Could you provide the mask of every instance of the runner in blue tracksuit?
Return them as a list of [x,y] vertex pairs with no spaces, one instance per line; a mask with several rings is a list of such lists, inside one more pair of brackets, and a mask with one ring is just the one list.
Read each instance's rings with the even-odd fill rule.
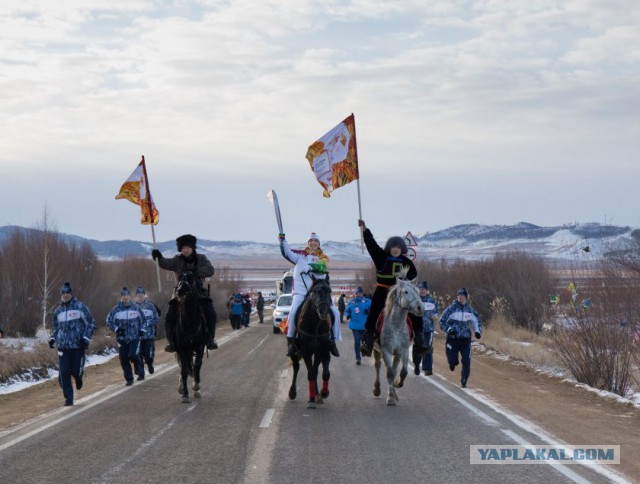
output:
[[146,319],[140,307],[132,302],[130,292],[125,286],[121,291],[121,300],[108,314],[106,323],[109,328],[116,333],[117,340],[119,345],[119,356],[127,386],[132,385],[134,380],[134,374],[131,367],[132,362],[137,374],[139,357],[140,338],[145,334],[144,326],[146,323]]
[[355,298],[350,301],[345,308],[344,315],[348,323],[348,327],[352,330],[354,339],[354,346],[356,361],[356,365],[361,365],[361,356],[360,351],[361,339],[365,329],[365,325],[371,306],[371,300],[365,297],[364,296],[362,287],[358,287],[356,291]]
[[66,407],[73,405],[74,393],[70,377],[74,377],[77,391],[83,387],[83,372],[85,361],[85,351],[95,330],[95,321],[88,308],[74,297],[70,283],[65,282],[60,290],[61,302],[53,314],[52,332],[49,341],[49,348],[57,346],[59,361],[59,373],[58,380],[63,392]]
[[465,389],[470,373],[471,349],[471,331],[468,324],[473,325],[473,329],[476,339],[481,339],[482,326],[479,315],[468,303],[468,291],[464,288],[460,288],[457,293],[457,298],[443,313],[440,320],[440,327],[445,333],[447,337],[446,344],[446,354],[450,370],[453,372],[458,364],[458,354],[461,354],[462,369],[461,380],[461,386]]
[[153,374],[155,370],[153,365],[155,353],[155,338],[157,334],[157,325],[159,318],[158,310],[154,304],[146,299],[146,293],[144,288],[141,286],[136,289],[134,301],[141,309],[145,317],[145,323],[143,326],[143,334],[140,339],[140,348],[138,368],[138,380],[144,380],[145,374],[145,370],[144,366],[146,362],[150,374]]
[[422,281],[418,286],[419,291],[423,304],[424,309],[423,322],[423,328],[424,340],[427,350],[421,355],[413,349],[414,374],[419,375],[421,366],[426,376],[432,375],[433,367],[433,342],[434,324],[437,320],[437,316],[439,312],[439,307],[437,302],[430,292],[428,286],[427,281]]

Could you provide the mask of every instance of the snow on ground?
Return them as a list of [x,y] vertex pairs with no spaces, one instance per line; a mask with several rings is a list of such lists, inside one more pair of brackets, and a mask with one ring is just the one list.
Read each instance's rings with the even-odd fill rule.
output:
[[[25,369],[23,373],[12,378],[5,384],[0,384],[0,395],[14,393],[35,385],[40,384],[53,379],[57,379],[58,375],[58,371],[54,369],[47,369],[47,377],[41,377],[40,373],[36,373],[30,369]],[[117,350],[112,350],[105,355],[93,354],[86,357],[85,367],[103,364],[118,355]],[[26,351],[33,350],[32,345],[23,343],[23,347]],[[13,342],[8,342],[2,341],[2,343],[8,346],[13,346]],[[27,343],[32,343],[34,339],[22,338],[15,339],[28,340]]]
[[564,369],[557,367],[539,367],[524,361],[514,359],[509,355],[493,349],[488,348],[483,344],[475,341],[471,344],[475,349],[486,355],[502,361],[508,361],[514,365],[520,365],[528,367],[534,370],[541,375],[549,376],[562,379],[563,381],[597,394],[605,398],[611,398],[616,400],[621,403],[629,404],[640,409],[640,391],[632,392],[624,397],[611,392],[594,388],[578,382]]

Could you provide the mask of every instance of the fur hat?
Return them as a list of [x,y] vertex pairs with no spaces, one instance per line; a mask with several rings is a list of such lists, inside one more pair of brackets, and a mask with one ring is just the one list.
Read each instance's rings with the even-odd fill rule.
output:
[[407,246],[403,238],[399,236],[393,236],[388,239],[385,245],[384,250],[389,254],[392,247],[400,247],[401,251],[401,254],[405,255],[408,251]]
[[181,236],[176,239],[177,251],[181,251],[184,246],[191,247],[191,248],[196,249],[197,240],[196,237],[190,234],[186,234]]
[[73,291],[69,282],[65,282],[61,287],[60,290],[60,294],[66,294],[64,293],[72,294],[73,292]]
[[462,287],[457,291],[457,295],[462,295],[466,297],[468,297],[468,292],[466,288]]
[[421,282],[420,283],[418,286],[419,289],[426,289],[428,290],[429,288],[426,280]]
[[121,296],[130,295],[130,292],[127,287],[123,287],[121,290],[120,294]]

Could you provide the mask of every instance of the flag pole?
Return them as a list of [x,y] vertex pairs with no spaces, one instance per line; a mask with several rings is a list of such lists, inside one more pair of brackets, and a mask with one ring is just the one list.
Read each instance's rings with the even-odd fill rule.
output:
[[[355,117],[353,113],[350,114],[353,116],[353,135],[356,157],[356,165],[358,169],[358,178],[356,179],[357,185],[358,204],[359,214],[359,219],[362,220],[361,196],[360,187],[360,180],[359,163],[357,157],[357,143],[356,132]],[[363,227],[359,227],[361,235],[361,249],[363,255],[364,253],[364,244]]]
[[[153,244],[153,248],[157,250],[157,245],[156,241],[154,225],[153,220],[153,208],[152,201],[148,179],[145,160],[144,155],[142,155],[142,159],[141,161],[143,169],[143,173],[145,181],[146,189],[147,200],[149,212],[151,219],[150,223],[152,235]],[[158,290],[161,294],[162,290],[160,275],[159,261],[157,259],[155,262],[157,277],[158,286]]]

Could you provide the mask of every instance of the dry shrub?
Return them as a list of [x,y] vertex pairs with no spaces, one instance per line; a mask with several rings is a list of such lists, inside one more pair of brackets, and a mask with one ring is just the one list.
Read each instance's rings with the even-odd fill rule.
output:
[[514,323],[509,316],[509,310],[504,300],[496,299],[492,304],[493,316],[490,322],[491,330],[483,333],[482,342],[488,347],[537,367],[553,367],[558,366],[560,362],[554,350],[554,343],[551,337],[543,333],[537,334]]
[[[627,394],[633,382],[633,376],[638,364],[638,348],[634,343],[638,333],[637,315],[640,314],[640,304],[637,300],[637,293],[640,288],[640,276],[629,273],[611,260],[605,260],[584,271],[578,287],[579,294],[572,303],[565,306],[564,311],[555,329],[555,343],[562,360],[577,381],[599,389],[610,391],[623,396]],[[582,307],[581,301],[586,298],[591,299],[591,307]]]
[[22,344],[15,347],[4,345],[0,345],[0,383],[6,383],[10,378],[20,374],[27,369],[43,378],[48,376],[48,369],[56,368],[58,359],[56,350],[49,348],[47,344],[41,343],[34,345],[32,350],[26,350]]

